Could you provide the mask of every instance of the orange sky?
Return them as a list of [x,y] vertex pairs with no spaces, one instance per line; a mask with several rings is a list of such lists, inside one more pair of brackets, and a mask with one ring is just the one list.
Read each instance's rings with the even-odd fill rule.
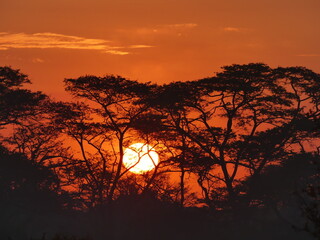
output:
[[63,79],[88,74],[98,75],[111,74],[118,74],[135,80],[161,83],[182,80],[192,80],[213,75],[221,66],[236,63],[263,62],[273,66],[305,66],[320,73],[320,0],[314,0],[146,0],[0,0],[0,65],[9,65],[29,75],[34,84],[34,89],[42,90],[46,93],[59,98],[63,96]]

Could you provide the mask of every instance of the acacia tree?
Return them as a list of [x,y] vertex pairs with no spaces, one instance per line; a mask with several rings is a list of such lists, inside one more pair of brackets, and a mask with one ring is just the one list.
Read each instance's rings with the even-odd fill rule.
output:
[[21,70],[16,70],[9,67],[0,67],[0,127],[2,128],[7,125],[12,124],[21,124],[26,118],[37,114],[39,103],[45,100],[47,96],[40,92],[35,92],[22,88],[26,84],[31,83],[27,76],[19,71]]
[[49,140],[50,133],[46,131],[47,137],[41,142],[33,142],[41,131],[39,126],[45,126],[45,123],[39,121],[40,117],[44,112],[44,103],[49,101],[48,97],[42,93],[24,89],[24,85],[31,82],[26,75],[9,67],[0,67],[0,128],[5,133],[1,136],[0,151],[0,205],[2,214],[0,219],[1,225],[1,233],[9,238],[12,237],[17,237],[27,231],[26,223],[31,224],[37,223],[39,216],[52,215],[70,203],[68,196],[60,187],[60,180],[52,168],[47,167],[43,162],[50,154],[54,148],[43,150],[44,141]]
[[76,79],[65,79],[66,89],[69,92],[75,97],[83,102],[83,104],[60,104],[60,107],[56,106],[57,118],[57,124],[64,127],[65,131],[77,144],[80,150],[78,157],[78,163],[74,170],[86,193],[90,195],[90,204],[94,205],[112,201],[119,192],[119,182],[129,171],[123,167],[123,162],[124,148],[129,146],[134,141],[140,138],[138,137],[135,130],[138,117],[147,111],[147,107],[139,102],[144,96],[148,94],[152,86],[148,83],[140,83],[117,76],[110,75],[104,77],[88,76],[80,77]]
[[[185,179],[187,175],[191,172],[191,167],[192,165],[188,159],[191,155],[196,155],[196,149],[192,148],[192,143],[185,138],[185,137],[178,134],[166,126],[162,124],[164,117],[158,110],[157,112],[149,108],[147,113],[144,114],[139,117],[134,124],[138,131],[139,136],[146,142],[154,142],[154,147],[156,147],[161,159],[162,159],[150,176],[147,175],[146,184],[143,191],[148,191],[150,187],[153,188],[158,180],[163,183],[165,182],[160,180],[165,174],[171,175],[176,173],[180,174],[179,178],[179,182],[177,185],[172,183],[171,189],[167,188],[167,191],[156,191],[158,195],[161,192],[168,196],[172,193],[170,197],[171,201],[177,203],[182,207],[186,205],[193,205],[195,201],[194,193],[192,193]],[[146,104],[145,99],[142,99],[142,103]],[[170,182],[177,182],[173,181]]]
[[51,122],[46,122],[42,119],[38,121],[29,121],[25,124],[18,127],[14,129],[13,135],[8,137],[4,139],[4,143],[8,145],[13,152],[21,153],[26,156],[29,160],[35,164],[40,165],[44,165],[52,167],[57,167],[63,163],[64,159],[70,158],[69,148],[64,147],[60,133],[60,129],[55,127]]
[[24,88],[24,84],[31,84],[28,76],[20,72],[20,70],[16,70],[9,67],[0,67],[0,129],[11,128],[13,133],[2,136],[2,144],[4,144],[13,152],[20,153],[39,166],[44,165],[44,161],[50,159],[58,157],[57,152],[65,151],[57,141],[58,136],[58,131],[50,123],[50,112],[48,108],[50,100],[46,95],[40,92],[35,92]]
[[[59,167],[63,165],[70,156],[68,149],[64,148],[60,138],[60,130],[54,126],[52,120],[51,107],[52,101],[44,94],[40,92],[35,92],[24,88],[24,84],[32,84],[26,75],[17,70],[7,67],[0,67],[0,129],[12,129],[1,137],[3,147],[4,145],[10,152],[29,160],[31,165],[41,168],[48,168],[55,176],[59,175]],[[62,182],[58,180],[58,185]]]
[[281,160],[282,156],[288,154],[288,147],[303,139],[302,123],[313,123],[319,119],[319,75],[307,69],[298,67],[294,68],[279,68],[273,69],[266,65],[258,63],[259,64],[235,65],[223,67],[223,71],[213,77],[190,82],[177,82],[162,86],[148,99],[148,104],[165,117],[163,124],[168,128],[185,137],[195,145],[199,156],[190,160],[196,165],[201,165],[205,159],[205,171],[196,172],[200,186],[204,189],[204,180],[211,186],[216,183],[221,186],[221,182],[225,187],[230,201],[234,202],[236,197],[235,186],[241,178],[241,172],[246,171],[252,174],[260,174],[266,165]]

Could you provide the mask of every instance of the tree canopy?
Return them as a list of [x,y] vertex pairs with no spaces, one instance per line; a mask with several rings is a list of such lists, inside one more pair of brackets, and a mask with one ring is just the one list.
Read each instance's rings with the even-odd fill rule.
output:
[[[320,75],[305,67],[271,67],[262,63],[226,65],[212,77],[191,81],[162,84],[141,83],[118,76],[108,75],[101,77],[89,75],[64,80],[65,90],[75,98],[73,102],[54,101],[43,93],[26,89],[24,84],[31,84],[26,74],[8,67],[0,67],[0,126],[3,130],[13,126],[13,134],[2,134],[0,149],[1,160],[0,185],[7,198],[17,200],[14,194],[20,191],[21,195],[44,199],[48,198],[56,199],[56,207],[90,211],[120,205],[125,201],[153,201],[161,204],[184,207],[205,206],[212,211],[237,211],[241,209],[274,207],[278,210],[284,209],[283,204],[293,197],[295,201],[299,198],[303,202],[300,209],[312,231],[307,230],[317,235],[317,215],[318,183],[314,180],[319,174],[319,169],[314,167],[319,160],[320,114]],[[140,175],[133,174],[123,164],[124,150],[136,142],[148,143],[160,154],[160,162],[153,170]],[[298,186],[299,197],[293,194],[295,187],[289,183],[293,177],[306,179],[305,185]]]

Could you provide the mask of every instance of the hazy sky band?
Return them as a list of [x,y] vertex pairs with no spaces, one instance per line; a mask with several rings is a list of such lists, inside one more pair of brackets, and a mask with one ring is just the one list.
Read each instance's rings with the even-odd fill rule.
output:
[[102,76],[106,74],[114,74],[141,81],[150,81],[160,83],[193,80],[214,75],[222,66],[236,63],[263,62],[272,66],[304,66],[316,71],[320,71],[319,59],[320,55],[319,0],[227,0],[223,1],[211,0],[102,0],[61,0],[51,1],[31,0],[27,1],[13,0],[2,0],[0,11],[0,62],[21,70],[30,75],[35,89],[63,94],[63,86],[62,82],[64,78],[90,74]]

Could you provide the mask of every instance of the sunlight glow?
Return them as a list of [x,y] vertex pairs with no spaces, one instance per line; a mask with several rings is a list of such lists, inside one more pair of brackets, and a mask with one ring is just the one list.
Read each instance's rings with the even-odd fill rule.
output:
[[142,143],[135,143],[130,146],[125,150],[123,158],[123,164],[129,171],[137,174],[141,174],[150,171],[156,167],[158,165],[159,161],[159,157],[156,151],[150,145]]

